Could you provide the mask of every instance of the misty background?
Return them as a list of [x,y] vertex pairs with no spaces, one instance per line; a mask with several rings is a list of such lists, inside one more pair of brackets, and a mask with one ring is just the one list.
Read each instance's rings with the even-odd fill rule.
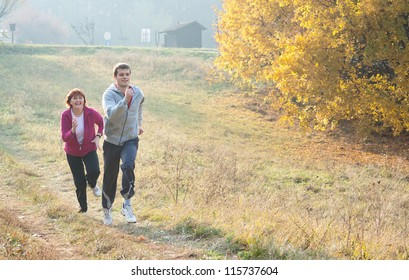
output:
[[202,33],[202,48],[216,48],[214,37],[216,17],[215,8],[220,9],[222,5],[222,0],[93,0],[26,0],[25,3],[8,16],[0,20],[0,30],[6,31],[11,23],[16,23],[16,29],[14,34],[16,43],[44,44],[101,45],[144,46],[148,47],[163,46],[164,37],[157,32],[173,27],[179,23],[196,21],[206,28]]

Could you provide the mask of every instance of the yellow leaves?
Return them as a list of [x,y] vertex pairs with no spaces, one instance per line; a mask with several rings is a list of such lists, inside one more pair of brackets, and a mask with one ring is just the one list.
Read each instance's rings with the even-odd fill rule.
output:
[[371,0],[362,1],[348,0],[331,1],[301,0],[225,0],[218,24],[219,33],[216,38],[220,47],[220,56],[216,61],[221,68],[228,69],[238,82],[256,87],[260,83],[264,86],[274,84],[276,88],[270,88],[272,93],[279,89],[281,97],[276,99],[274,106],[283,110],[288,118],[298,119],[302,124],[318,129],[333,129],[340,119],[366,119],[370,122],[381,122],[384,126],[400,131],[409,127],[409,102],[406,96],[409,90],[409,41],[404,30],[402,16],[409,13],[409,7],[404,0],[391,1]]

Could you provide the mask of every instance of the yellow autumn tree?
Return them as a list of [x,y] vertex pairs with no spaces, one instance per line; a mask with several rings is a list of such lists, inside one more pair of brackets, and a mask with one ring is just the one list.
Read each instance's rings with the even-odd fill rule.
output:
[[409,0],[224,0],[222,11],[218,11],[217,39],[220,54],[215,62],[217,67],[227,72],[234,82],[241,86],[266,90],[272,93],[273,105],[284,111],[283,118],[292,121],[297,120],[304,126],[322,130],[334,128],[342,120],[359,120],[378,129],[392,129],[395,134],[409,130],[409,6]]

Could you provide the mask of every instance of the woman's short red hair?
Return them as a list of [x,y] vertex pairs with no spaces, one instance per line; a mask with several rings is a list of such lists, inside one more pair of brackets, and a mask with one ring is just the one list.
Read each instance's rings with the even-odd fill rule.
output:
[[71,103],[70,105],[71,100],[74,96],[79,95],[83,97],[84,101],[84,105],[86,104],[86,100],[84,92],[81,89],[75,88],[70,91],[69,92],[66,97],[66,103],[67,107],[72,107]]

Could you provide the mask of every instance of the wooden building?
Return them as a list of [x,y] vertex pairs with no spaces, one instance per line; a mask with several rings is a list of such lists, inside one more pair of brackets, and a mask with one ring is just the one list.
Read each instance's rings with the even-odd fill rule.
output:
[[189,21],[191,22],[178,23],[177,25],[167,29],[160,31],[159,34],[164,34],[164,47],[185,48],[202,48],[202,31],[207,29],[202,25],[196,21]]

